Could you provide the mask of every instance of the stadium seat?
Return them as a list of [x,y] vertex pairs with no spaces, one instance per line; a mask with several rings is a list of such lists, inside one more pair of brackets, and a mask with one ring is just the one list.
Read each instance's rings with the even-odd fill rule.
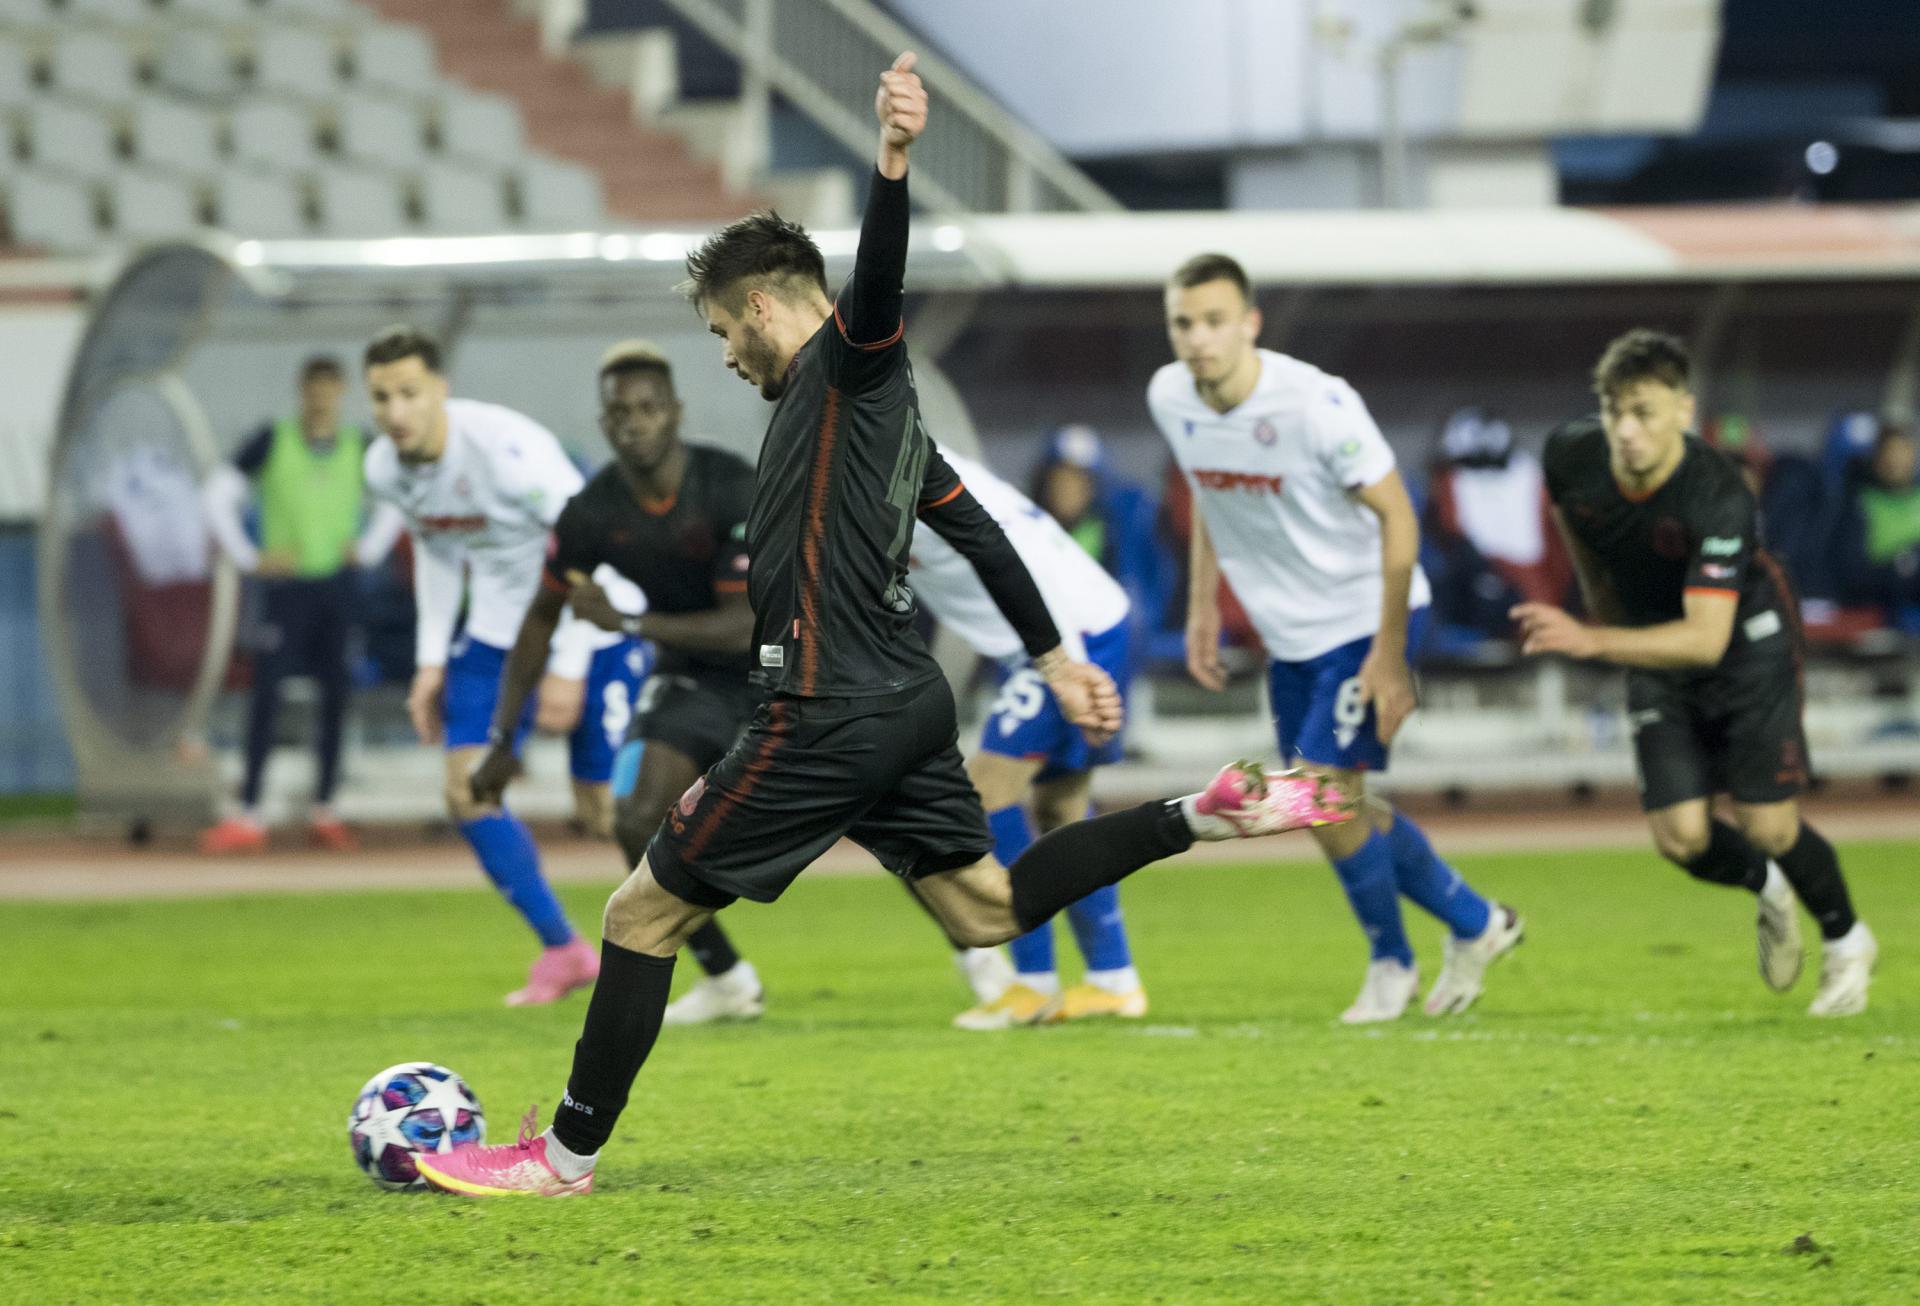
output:
[[298,27],[269,27],[260,33],[253,53],[253,82],[256,87],[289,92],[312,99],[327,98],[338,89],[338,57],[334,42],[322,33]]
[[8,221],[14,243],[60,252],[89,249],[99,242],[96,212],[91,190],[83,180],[45,169],[22,168],[6,180]]
[[418,175],[419,190],[424,226],[435,234],[459,234],[497,231],[509,225],[504,199],[504,186],[497,172],[482,170],[450,162],[434,161],[423,166]]
[[75,175],[96,179],[106,177],[119,167],[113,125],[109,117],[97,108],[54,96],[40,96],[25,108],[25,122],[33,160]]
[[599,176],[579,164],[543,157],[535,157],[527,160],[517,171],[521,225],[537,229],[574,229],[596,227],[605,223],[604,200]]
[[313,122],[310,113],[293,101],[273,97],[247,100],[233,109],[228,122],[228,140],[231,154],[238,162],[260,164],[275,169],[297,171],[311,166],[315,158]]
[[261,0],[262,8],[274,18],[296,17],[346,22],[363,15],[360,7],[347,0]]
[[22,26],[50,22],[54,16],[46,0],[0,0],[0,24]]
[[215,120],[209,112],[177,99],[143,95],[134,102],[129,115],[129,132],[135,156],[142,161],[201,177],[212,176],[220,167]]
[[438,135],[441,150],[450,155],[502,164],[517,164],[525,154],[524,129],[518,105],[506,96],[451,89],[439,99],[437,111]]
[[116,171],[107,181],[107,197],[112,216],[111,229],[120,239],[131,241],[167,239],[188,235],[201,225],[195,189],[188,178],[160,170],[140,167],[124,167]]
[[[22,104],[35,93],[30,66],[24,50],[16,43],[0,37],[0,110],[11,109]],[[10,136],[5,140],[0,140],[0,147],[10,145]]]
[[154,21],[158,16],[155,6],[147,0],[65,0],[62,16],[125,25],[135,25]]
[[63,33],[54,43],[47,63],[50,85],[55,90],[114,103],[124,102],[135,93],[137,82],[133,57],[126,44],[117,37],[102,31],[78,30]]
[[157,79],[165,86],[188,96],[217,101],[229,99],[240,90],[241,81],[232,52],[224,35],[217,30],[194,26],[181,26],[167,33],[156,62]]
[[169,0],[168,11],[170,15],[231,23],[257,21],[260,15],[259,9],[249,0]]
[[409,25],[386,23],[364,27],[356,31],[351,48],[355,79],[362,85],[396,90],[418,95],[431,89],[436,82],[435,59],[432,41],[423,30]]
[[392,174],[361,168],[332,167],[319,170],[314,177],[321,227],[330,236],[387,236],[407,233],[410,228],[399,181]]
[[394,168],[412,168],[424,160],[426,154],[423,127],[419,113],[410,103],[382,96],[354,95],[342,100],[337,107],[336,132],[339,151],[346,158]]
[[264,239],[292,238],[307,234],[307,226],[299,182],[292,178],[250,168],[230,167],[218,176],[214,197],[216,225],[236,236]]

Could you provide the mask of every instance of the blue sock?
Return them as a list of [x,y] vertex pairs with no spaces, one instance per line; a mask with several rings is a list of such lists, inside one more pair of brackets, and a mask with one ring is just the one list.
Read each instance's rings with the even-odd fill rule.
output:
[[1106,971],[1122,969],[1131,965],[1130,950],[1116,885],[1109,885],[1098,889],[1068,907],[1067,914],[1088,971]]
[[[996,857],[1003,866],[1010,866],[1035,841],[1030,820],[1024,806],[1017,803],[988,814],[988,825],[993,838]],[[1012,940],[1009,945],[1016,971],[1025,974],[1045,974],[1054,972],[1056,968],[1052,923],[1049,921]]]
[[1447,925],[1457,939],[1477,938],[1486,928],[1490,914],[1488,902],[1467,885],[1460,875],[1437,855],[1421,829],[1410,818],[1396,811],[1394,822],[1386,833],[1399,892]]
[[1403,929],[1398,900],[1393,861],[1387,840],[1377,831],[1372,831],[1363,845],[1351,855],[1333,862],[1353,910],[1370,942],[1370,956],[1374,960],[1394,959],[1405,965],[1412,965],[1412,951]]
[[541,872],[538,851],[527,827],[511,814],[504,812],[461,823],[459,827],[493,884],[538,935],[545,946],[552,947],[567,943],[575,936],[563,910]]

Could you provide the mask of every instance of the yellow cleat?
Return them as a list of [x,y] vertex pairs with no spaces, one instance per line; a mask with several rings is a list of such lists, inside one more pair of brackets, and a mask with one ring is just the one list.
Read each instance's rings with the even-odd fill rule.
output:
[[1038,1023],[1046,1009],[1055,999],[1017,980],[1009,986],[993,1001],[980,1004],[959,1014],[952,1022],[956,1028],[972,1031],[989,1031]]
[[1037,1023],[1055,1023],[1101,1017],[1136,1019],[1144,1017],[1149,1007],[1143,987],[1136,987],[1124,993],[1115,993],[1090,984],[1080,984],[1069,988],[1049,1004]]

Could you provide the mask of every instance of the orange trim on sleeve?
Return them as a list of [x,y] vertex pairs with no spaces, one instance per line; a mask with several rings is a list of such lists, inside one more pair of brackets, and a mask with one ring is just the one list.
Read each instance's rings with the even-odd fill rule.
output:
[[570,594],[572,588],[555,576],[545,566],[541,570],[541,586],[550,592],[565,595]]
[[716,593],[745,593],[748,589],[748,582],[743,580],[720,580],[713,583]]
[[836,326],[843,339],[855,348],[865,351],[877,351],[891,347],[902,339],[904,332],[904,318],[892,334],[884,340],[872,343],[860,343],[852,340],[840,311],[837,300],[834,305],[833,315]]
[[1737,599],[1740,597],[1740,591],[1736,589],[1706,586],[1689,586],[1684,589],[1684,594],[1707,594],[1727,596]]
[[957,485],[951,490],[936,500],[921,504],[918,511],[923,512],[942,506],[956,498],[967,489],[962,483]]

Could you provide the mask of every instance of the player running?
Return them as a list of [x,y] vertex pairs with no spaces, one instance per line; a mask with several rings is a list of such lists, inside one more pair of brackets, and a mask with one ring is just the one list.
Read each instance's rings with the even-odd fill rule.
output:
[[1350,815],[1306,776],[1267,776],[1248,764],[1225,767],[1204,792],[1072,823],[1037,841],[1009,870],[992,860],[986,818],[957,751],[955,708],[944,678],[912,628],[917,604],[904,579],[915,514],[922,514],[973,563],[1070,721],[1100,733],[1119,729],[1119,694],[1104,672],[1068,657],[1035,585],[1004,536],[927,439],[902,341],[903,280],[908,238],[907,147],[925,126],[926,95],[906,53],[882,76],[875,107],[883,128],[854,270],[837,300],[829,298],[819,249],[799,227],[760,213],[724,228],[688,258],[691,296],[725,343],[725,363],[776,405],[760,456],[748,526],[756,679],[770,694],[741,740],[679,802],[607,909],[601,971],[552,1128],[507,1146],[465,1148],[418,1163],[432,1185],[461,1194],[570,1196],[591,1191],[595,1162],[659,1033],[677,949],[710,914],[741,897],[768,902],[844,834],[912,884],[956,944],[989,947],[1033,928],[1070,903],[1202,838],[1246,838]]
[[[1558,428],[1546,444],[1545,475],[1557,522],[1569,545],[1593,624],[1581,623],[1557,607],[1530,602],[1514,608],[1528,654],[1556,653],[1625,666],[1643,808],[1660,854],[1699,880],[1744,888],[1757,895],[1758,970],[1769,987],[1783,992],[1796,982],[1803,964],[1795,895],[1817,919],[1825,942],[1821,981],[1808,1013],[1819,1017],[1863,1013],[1878,945],[1854,911],[1835,851],[1799,814],[1797,799],[1808,779],[1801,678],[1802,640],[1795,597],[1783,572],[1761,545],[1756,503],[1736,464],[1689,433],[1695,413],[1687,351],[1673,337],[1638,328],[1611,342],[1593,373],[1601,413]],[[1731,797],[1734,825],[1714,817],[1709,804],[1719,792]]]
[[[559,513],[540,589],[532,599],[509,655],[493,716],[492,742],[470,781],[475,801],[497,805],[517,767],[510,740],[566,610],[604,629],[647,640],[659,649],[659,660],[628,728],[620,760],[636,774],[619,799],[613,829],[628,868],[636,867],[673,802],[728,750],[762,696],[749,682],[753,614],[747,596],[746,518],[753,493],[753,469],[720,449],[685,443],[679,434],[684,411],[667,359],[646,342],[628,341],[609,349],[599,369],[601,428],[615,457]],[[706,1017],[752,1018],[762,1011],[763,993],[753,965],[740,959],[718,924],[710,922],[691,936],[688,945],[708,978],[686,997],[712,1010]],[[603,564],[638,586],[647,598],[647,610],[637,618],[617,609],[592,577]]]
[[[1386,769],[1389,743],[1417,704],[1407,659],[1424,626],[1431,592],[1417,561],[1419,525],[1388,445],[1352,386],[1302,361],[1256,346],[1261,321],[1244,269],[1225,254],[1201,254],[1175,271],[1164,294],[1169,336],[1177,361],[1158,370],[1147,391],[1151,413],[1192,488],[1196,512],[1191,536],[1187,660],[1193,678],[1207,689],[1223,689],[1217,583],[1223,573],[1254,622],[1267,651],[1270,704],[1282,756],[1330,779],[1344,795],[1363,796],[1366,772]],[[1411,819],[1377,798],[1366,802],[1367,819],[1314,831],[1370,943],[1370,961],[1359,996],[1340,1018],[1348,1024],[1397,1020],[1418,989],[1418,976],[1398,901],[1402,894],[1448,926],[1444,965],[1425,1002],[1429,1016],[1464,1012],[1480,996],[1486,968],[1520,942],[1524,923],[1515,911],[1481,897],[1441,858]]]
[[[494,885],[537,934],[543,946],[524,987],[506,996],[509,1005],[546,1004],[593,982],[599,959],[590,942],[576,935],[541,872],[538,852],[526,826],[504,808],[475,800],[468,779],[487,742],[503,663],[536,586],[549,528],[582,480],[553,435],[530,418],[503,406],[448,397],[438,342],[413,328],[397,325],[377,335],[364,352],[365,379],[380,435],[368,448],[365,467],[367,490],[401,509],[413,541],[416,609],[416,671],[406,705],[421,742],[443,742],[447,810]],[[628,646],[574,620],[556,646],[552,669],[565,680],[585,680],[596,695],[586,704],[574,753],[575,779],[605,786],[611,773],[613,744],[594,738],[609,698],[630,703],[635,685]],[[510,732],[516,748],[530,723],[530,703]],[[467,611],[464,632],[453,640],[463,596]]]

